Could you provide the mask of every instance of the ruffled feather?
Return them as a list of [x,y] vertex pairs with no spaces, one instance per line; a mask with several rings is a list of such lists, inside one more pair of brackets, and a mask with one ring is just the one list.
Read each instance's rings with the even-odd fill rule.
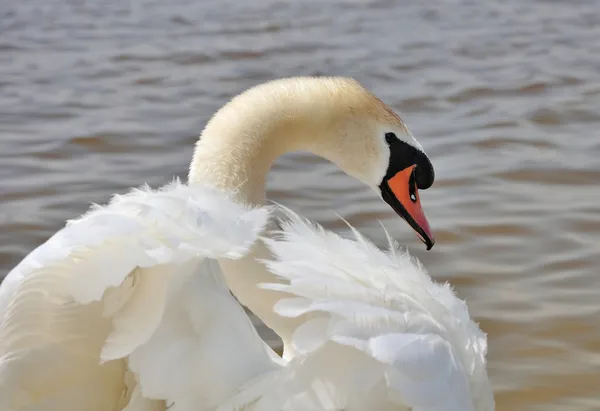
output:
[[[201,186],[188,186],[176,181],[156,191],[146,187],[113,198],[106,207],[94,206],[88,213],[73,221],[25,258],[7,277],[0,288],[0,409],[87,410],[159,408],[166,403],[176,403],[174,410],[195,410],[194,402],[215,403],[246,380],[272,368],[271,353],[256,333],[245,313],[226,288],[220,272],[210,258],[240,258],[248,251],[264,228],[269,216],[269,209],[241,206],[219,191]],[[229,363],[230,349],[238,352],[238,362]],[[220,321],[236,327],[234,334]],[[135,375],[135,384],[126,375],[132,371]]]

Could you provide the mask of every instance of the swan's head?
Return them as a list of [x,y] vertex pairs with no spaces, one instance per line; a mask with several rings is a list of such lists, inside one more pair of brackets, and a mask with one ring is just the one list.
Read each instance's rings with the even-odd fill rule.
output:
[[[388,157],[389,161],[384,176],[380,181],[378,188],[382,197],[416,232],[425,244],[428,250],[432,248],[435,242],[431,229],[422,209],[419,197],[418,190],[425,190],[433,184],[434,178],[434,169],[429,159],[418,145],[411,145],[410,140],[399,138],[397,134],[391,131],[385,133],[385,139],[389,152]],[[417,142],[410,136],[411,141]]]
[[[314,115],[319,123],[329,124],[314,151],[331,160],[347,173],[374,189],[393,210],[411,226],[426,245],[428,250],[434,246],[434,237],[422,208],[419,197],[419,191],[429,188],[434,183],[434,169],[429,158],[398,115],[385,104],[352,79],[333,78],[320,81],[330,82],[327,86],[329,92],[322,101],[314,101]],[[329,122],[319,118],[326,115],[330,117]]]
[[258,203],[263,200],[265,177],[275,158],[289,151],[308,150],[333,162],[345,172],[374,189],[416,232],[429,249],[434,245],[434,238],[420,203],[418,191],[429,188],[434,180],[434,170],[428,157],[397,114],[353,79],[337,77],[300,77],[281,79],[258,85],[239,95],[217,112],[207,125],[197,146],[190,170],[190,181],[213,180],[214,184],[226,188],[236,188],[245,193],[245,200]]
[[419,196],[419,190],[424,190],[430,187],[434,181],[434,169],[429,159],[415,139],[406,128],[391,124],[379,124],[372,133],[374,143],[380,146],[379,150],[375,152],[371,159],[367,154],[367,161],[372,161],[373,171],[364,175],[365,182],[373,188],[392,209],[412,227],[429,251],[433,246],[435,241],[427,219],[423,211]]

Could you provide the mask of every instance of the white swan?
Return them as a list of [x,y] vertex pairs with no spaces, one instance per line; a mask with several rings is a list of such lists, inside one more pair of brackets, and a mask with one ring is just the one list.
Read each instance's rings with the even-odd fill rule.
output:
[[[267,248],[255,239],[264,229],[268,216],[267,209],[252,207],[264,203],[264,178],[275,157],[287,151],[305,148],[333,161],[348,173],[374,188],[412,225],[430,248],[434,242],[420,207],[416,187],[426,188],[434,181],[431,164],[405,126],[391,110],[352,80],[299,78],[277,81],[252,89],[234,99],[215,115],[202,134],[190,170],[190,186],[174,183],[156,192],[146,189],[115,197],[107,207],[97,208],[70,224],[33,252],[10,272],[0,289],[0,410],[161,410],[168,406],[172,410],[211,409],[245,399],[260,398],[254,405],[277,404],[283,394],[295,400],[283,407],[306,406],[307,378],[293,378],[295,368],[318,379],[320,370],[291,364],[310,364],[309,358],[318,358],[321,347],[314,343],[328,338],[338,345],[350,345],[381,362],[390,362],[356,341],[344,343],[334,334],[315,334],[314,341],[299,340],[297,326],[308,324],[306,315],[295,315],[315,310],[307,306],[284,319],[273,312],[274,303],[299,290],[275,285],[263,290],[255,286],[277,280],[256,257],[268,257]],[[441,364],[434,356],[444,354],[469,382],[476,409],[490,409],[488,404],[480,408],[477,398],[488,395],[487,377],[480,372],[485,348],[476,334],[477,350],[459,344],[472,341],[443,338],[453,349],[445,353],[423,351],[432,365]],[[287,367],[259,338],[240,306],[228,292],[227,284],[235,295],[285,339],[287,358],[297,357]],[[281,384],[265,391],[265,383],[275,374]],[[224,285],[214,259],[219,261],[228,282]],[[391,393],[399,382],[386,376]],[[467,393],[452,390],[467,404]],[[368,342],[367,335],[345,335]],[[248,384],[230,399],[231,394],[244,383]],[[343,391],[334,397],[343,402]],[[353,402],[346,402],[347,409],[354,409]],[[408,406],[412,399],[401,397]],[[461,359],[465,348],[467,363]],[[392,328],[400,333],[411,330]],[[442,384],[455,381],[442,378]]]

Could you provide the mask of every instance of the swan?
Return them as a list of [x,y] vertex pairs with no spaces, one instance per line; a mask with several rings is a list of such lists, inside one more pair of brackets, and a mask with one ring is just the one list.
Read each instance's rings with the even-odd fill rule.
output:
[[[235,98],[214,115],[203,131],[191,162],[188,185],[177,181],[154,191],[147,186],[115,197],[104,207],[97,206],[67,225],[29,255],[10,272],[0,287],[0,410],[173,410],[212,409],[252,398],[248,406],[275,404],[287,395],[298,400],[281,407],[302,407],[311,388],[302,384],[308,374],[328,380],[306,365],[330,344],[352,346],[374,360],[396,366],[397,358],[379,358],[364,335],[323,335],[323,317],[338,315],[331,307],[324,309],[319,335],[299,337],[314,328],[315,311],[323,311],[310,306],[282,313],[280,306],[299,290],[286,287],[285,275],[267,262],[276,250],[262,234],[270,228],[270,208],[264,206],[266,174],[276,157],[289,151],[308,150],[335,163],[347,173],[371,187],[405,219],[429,249],[435,243],[419,201],[418,189],[427,189],[434,181],[433,167],[420,146],[397,115],[354,80],[342,78],[295,78],[275,81],[254,87]],[[440,384],[460,385],[457,393],[463,399],[486,394],[486,377],[480,372],[485,346],[478,334],[474,340],[444,338],[442,349],[432,341],[432,353],[415,351],[430,368],[438,355],[448,359]],[[262,341],[232,293],[283,338],[285,354],[282,360]],[[384,387],[398,385],[400,380],[386,374]],[[470,383],[454,383],[454,369]],[[412,404],[400,391],[394,403]],[[373,379],[373,389],[384,389],[380,379]],[[277,389],[267,390],[274,380],[279,382]],[[364,256],[370,258],[376,255],[366,249]],[[341,402],[343,392],[331,398]],[[472,379],[482,383],[473,388]]]

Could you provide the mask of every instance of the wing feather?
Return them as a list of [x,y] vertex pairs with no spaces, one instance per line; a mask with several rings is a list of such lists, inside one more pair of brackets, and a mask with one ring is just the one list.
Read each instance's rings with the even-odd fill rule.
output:
[[254,404],[256,410],[344,409],[349,410],[377,409],[381,410],[447,411],[494,410],[494,402],[486,371],[486,337],[470,318],[466,305],[456,297],[448,285],[435,283],[422,266],[405,251],[399,250],[388,235],[389,251],[383,252],[351,226],[352,237],[343,238],[285,209],[288,220],[280,225],[282,230],[265,239],[274,257],[266,263],[269,269],[279,277],[280,283],[261,286],[289,293],[291,297],[279,301],[273,309],[282,316],[308,318],[294,332],[292,342],[296,356],[280,374],[277,385],[264,393]]
[[[239,258],[247,252],[263,229],[269,215],[269,209],[243,207],[231,201],[227,195],[206,187],[184,185],[177,181],[158,190],[137,189],[125,195],[115,196],[106,207],[94,206],[88,213],[73,221],[25,258],[7,277],[0,288],[0,409],[57,411],[158,410],[174,402],[174,410],[193,410],[202,402],[213,403],[247,379],[273,367],[272,354],[256,333],[245,313],[226,288],[215,265],[208,265],[215,258]],[[238,357],[249,356],[245,361],[230,362],[228,349],[236,351]],[[232,335],[238,339],[223,345]],[[234,325],[238,331],[232,334],[229,327]]]

